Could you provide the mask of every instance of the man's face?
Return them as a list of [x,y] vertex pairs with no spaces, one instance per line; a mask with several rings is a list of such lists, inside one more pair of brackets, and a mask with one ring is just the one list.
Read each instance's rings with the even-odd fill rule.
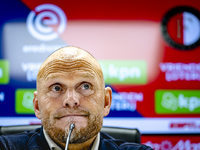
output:
[[[102,79],[93,70],[88,67],[82,66],[77,67],[73,68],[68,62],[57,62],[53,64],[55,65],[50,65],[45,69],[50,71],[47,73],[45,78],[39,79],[38,86],[38,92],[35,92],[34,105],[37,117],[42,120],[43,125],[45,130],[55,142],[59,144],[60,142],[65,143],[70,124],[73,123],[75,124],[75,128],[72,133],[71,138],[71,143],[82,143],[96,136],[100,130],[102,125],[103,117],[107,115],[109,111],[109,105],[106,97],[108,92],[104,87]],[[66,68],[59,72],[59,67]]]

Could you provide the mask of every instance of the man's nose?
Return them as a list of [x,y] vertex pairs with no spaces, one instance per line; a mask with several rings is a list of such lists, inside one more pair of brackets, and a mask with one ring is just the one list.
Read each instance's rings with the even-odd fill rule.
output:
[[77,92],[73,89],[67,89],[64,99],[63,104],[64,107],[72,107],[79,106],[79,96]]

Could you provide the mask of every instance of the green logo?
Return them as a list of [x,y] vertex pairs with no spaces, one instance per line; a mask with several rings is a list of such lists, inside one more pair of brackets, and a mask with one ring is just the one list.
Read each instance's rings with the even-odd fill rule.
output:
[[34,114],[33,102],[34,94],[33,94],[36,89],[17,89],[15,93],[15,100],[16,104],[15,106],[15,110],[17,114]]
[[156,108],[156,113],[161,114],[170,114],[168,113],[175,114],[187,114],[196,113],[200,113],[200,91],[198,90],[158,90],[155,92]]
[[99,62],[102,68],[104,75],[104,79],[106,84],[146,84],[147,82],[147,69],[146,62],[144,61],[114,61],[116,60],[110,61],[106,61],[101,60]]
[[0,84],[8,84],[9,80],[9,62],[6,60],[0,60]]

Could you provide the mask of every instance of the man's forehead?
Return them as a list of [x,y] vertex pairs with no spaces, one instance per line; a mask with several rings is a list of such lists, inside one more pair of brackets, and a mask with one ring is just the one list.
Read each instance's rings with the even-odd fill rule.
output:
[[96,59],[89,53],[84,50],[80,49],[76,47],[65,47],[58,50],[49,56],[44,62],[41,66],[38,73],[38,79],[41,78],[47,78],[48,75],[52,73],[56,73],[71,72],[79,70],[84,71],[90,73],[87,75],[86,73],[85,77],[89,76],[89,74],[93,74],[93,76],[95,76],[94,73],[95,74],[101,78],[103,77],[102,71],[100,66]]
[[71,78],[77,78],[75,77],[82,78],[88,78],[92,79],[90,78],[94,79],[95,77],[96,76],[92,73],[86,72],[82,71],[84,72],[80,71],[74,71],[72,72],[55,73],[52,73],[47,76],[46,81],[57,78],[63,77],[63,78],[67,77],[68,79]]

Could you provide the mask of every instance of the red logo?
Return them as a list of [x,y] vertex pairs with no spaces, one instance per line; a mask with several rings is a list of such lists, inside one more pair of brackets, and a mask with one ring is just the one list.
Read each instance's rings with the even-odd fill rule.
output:
[[200,19],[200,15],[199,11],[194,9],[195,8],[187,7],[178,7],[171,9],[164,17],[162,21],[162,32],[165,39],[170,45],[177,49],[184,50],[189,50],[194,48],[200,45],[200,22],[199,24]]
[[195,129],[200,128],[200,125],[197,124],[193,122],[191,123],[172,123],[170,124],[170,128],[189,128],[192,129],[190,128]]

